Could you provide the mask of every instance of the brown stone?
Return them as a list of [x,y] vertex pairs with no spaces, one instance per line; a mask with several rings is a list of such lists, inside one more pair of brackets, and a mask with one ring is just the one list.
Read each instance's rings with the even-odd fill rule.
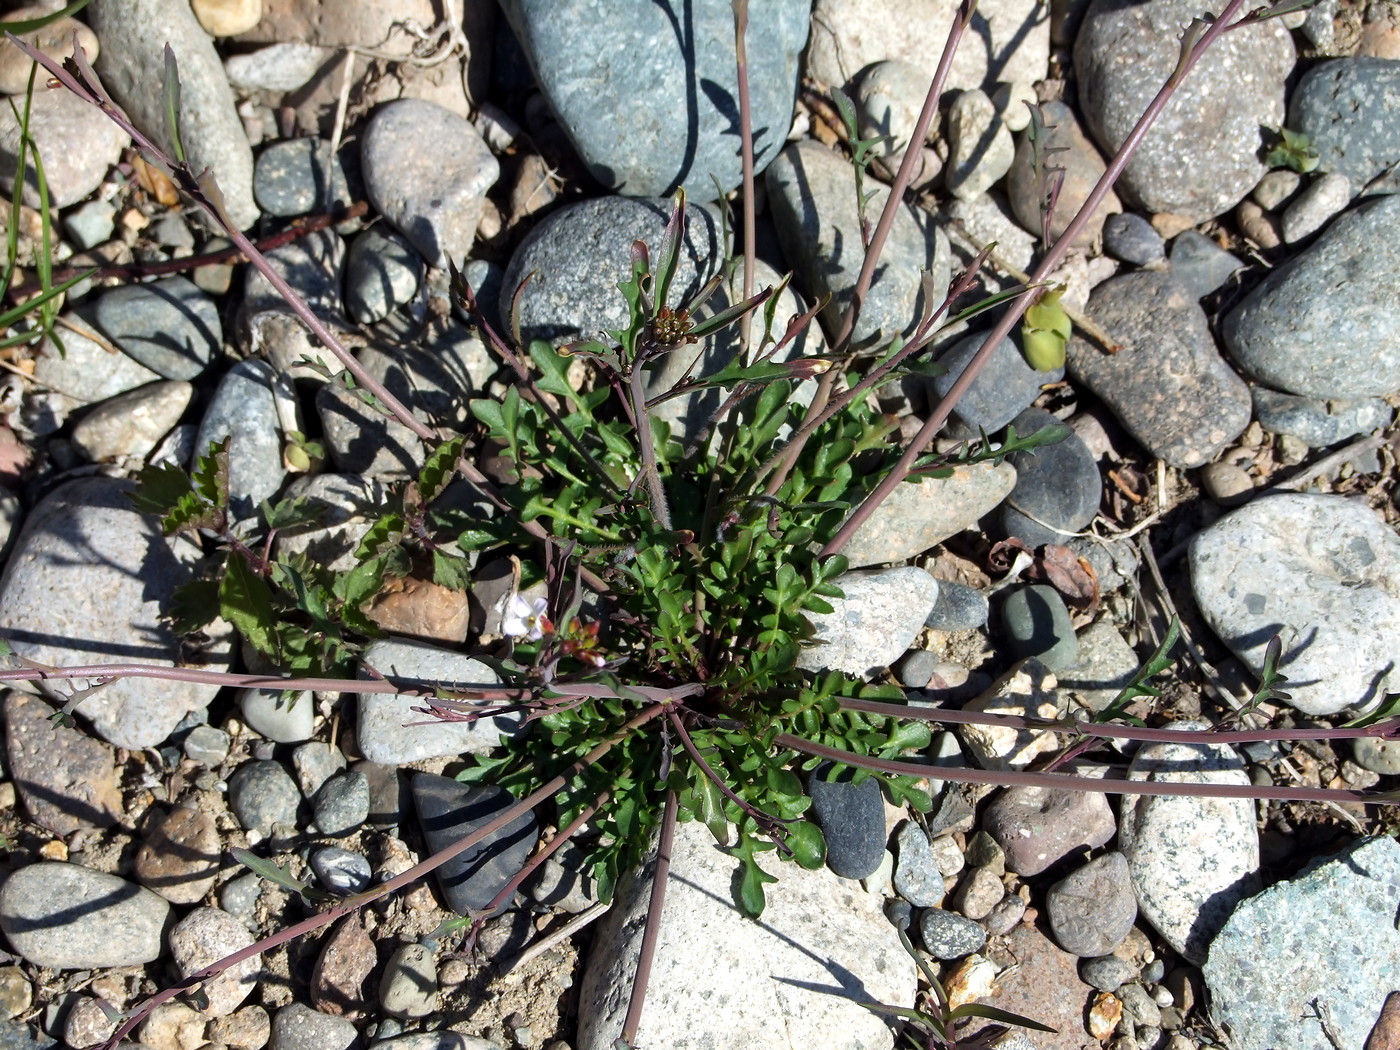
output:
[[250,1004],[225,1017],[217,1018],[210,1022],[205,1034],[211,1041],[240,1050],[259,1050],[268,1043],[271,1035],[271,1023],[267,1011],[260,1006]]
[[1391,992],[1386,999],[1379,1018],[1371,1031],[1363,1050],[1400,1050],[1400,992]]
[[220,837],[212,816],[194,807],[179,807],[154,823],[136,854],[133,872],[139,882],[175,904],[191,904],[199,902],[213,886],[220,865],[221,849]]
[[83,827],[109,828],[117,822],[122,810],[111,747],[76,728],[50,721],[55,709],[39,697],[12,691],[4,698],[7,762],[25,808],[35,822],[58,835],[67,835]]
[[[1034,1032],[1032,1037],[1039,1050],[1078,1050],[1085,1045],[1095,1045],[1095,1040],[1086,1029],[1085,1018],[1093,990],[1079,979],[1076,956],[1062,951],[1033,926],[1018,926],[1007,936],[1004,943],[988,951],[988,956],[1003,970],[990,994],[979,999],[982,1005],[1024,1016],[1057,1029],[1057,1034]],[[959,1032],[960,1043],[994,1022],[974,1018],[966,1029]]]
[[376,965],[375,946],[362,926],[359,914],[351,914],[345,918],[327,940],[314,969],[310,991],[312,1005],[321,1012],[353,1019],[360,1017],[365,1011],[364,983]]
[[369,618],[388,633],[411,636],[436,641],[455,643],[465,640],[469,624],[469,607],[467,594],[419,578],[405,577],[387,581],[383,590],[366,612]]

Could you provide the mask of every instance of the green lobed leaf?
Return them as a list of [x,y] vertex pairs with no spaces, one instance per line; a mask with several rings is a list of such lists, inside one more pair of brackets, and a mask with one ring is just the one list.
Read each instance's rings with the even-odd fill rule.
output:
[[259,652],[269,656],[276,656],[278,652],[275,630],[278,620],[272,606],[272,597],[266,581],[253,570],[244,557],[234,554],[229,557],[219,589],[220,615],[237,629],[242,637]]

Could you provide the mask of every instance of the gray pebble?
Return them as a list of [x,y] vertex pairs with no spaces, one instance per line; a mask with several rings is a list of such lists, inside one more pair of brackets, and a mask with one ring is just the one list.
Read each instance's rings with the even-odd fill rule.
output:
[[[1063,172],[1050,225],[1051,239],[1059,238],[1080,210],[1105,170],[1104,159],[1079,124],[1072,108],[1063,102],[1047,101],[1039,105],[1045,126],[1041,129],[1040,156]],[[1042,233],[1042,204],[1036,171],[1035,150],[1028,131],[1018,137],[1015,159],[1008,174],[1006,190],[1014,214],[1023,227],[1038,236]],[[1122,205],[1117,195],[1111,189],[1074,242],[1076,247],[1087,250],[1102,230],[1108,248],[1107,222],[1120,216]],[[1012,104],[1023,119],[1030,120],[1029,109],[1019,100]],[[1157,257],[1161,255],[1159,237]]]
[[1319,230],[1334,216],[1346,208],[1352,197],[1352,188],[1346,176],[1336,172],[1324,174],[1315,180],[1287,206],[1282,216],[1282,231],[1284,242],[1291,244],[1301,241]]
[[1147,220],[1135,213],[1125,212],[1108,216],[1103,226],[1104,250],[1120,261],[1143,266],[1165,258],[1165,246],[1162,238]]
[[[1035,548],[1047,543],[1062,544],[1088,525],[1097,514],[1102,494],[1102,483],[1096,461],[1080,437],[1071,429],[1064,440],[1029,451],[1014,453],[1007,459],[1017,472],[1017,483],[1000,512],[1001,524],[1008,536],[1017,536]],[[1012,422],[1018,434],[1027,435],[1061,422],[1051,413],[1032,407],[1019,414]]]
[[1349,400],[1326,400],[1298,397],[1255,385],[1251,390],[1256,418],[1267,433],[1286,434],[1301,440],[1311,448],[1324,448],[1360,434],[1372,432],[1388,425],[1393,413],[1389,406],[1379,399]]
[[1000,877],[993,868],[983,866],[973,868],[958,887],[954,895],[953,903],[962,914],[972,920],[984,920],[1000,905],[1006,896],[1004,886]]
[[858,785],[850,783],[849,773],[833,782],[825,779],[826,765],[813,772],[808,781],[808,793],[812,799],[812,814],[822,830],[827,844],[827,865],[833,873],[846,878],[859,879],[867,877],[878,868],[884,853],[885,831],[882,794],[877,781],[869,777]]
[[1035,656],[1051,671],[1070,666],[1078,659],[1078,645],[1068,610],[1058,591],[1046,584],[1011,589],[1001,603],[1000,617],[1015,657]]
[[926,626],[939,631],[953,631],[975,629],[986,624],[989,613],[989,604],[987,598],[974,588],[954,581],[940,580],[938,597],[925,622]]
[[282,426],[278,409],[279,397],[288,404],[296,403],[289,383],[262,360],[245,360],[238,363],[224,375],[205,411],[195,441],[196,455],[208,455],[211,444],[227,440],[229,499],[230,510],[236,519],[251,519],[263,502],[274,496],[281,487],[286,476],[282,450]]
[[217,306],[205,293],[184,277],[175,276],[148,283],[123,286],[107,292],[97,300],[94,317],[96,324],[123,352],[165,378],[175,380],[191,380],[203,373],[222,346],[222,330]]
[[[525,864],[538,838],[537,819],[533,811],[522,813],[474,846],[439,866],[434,873],[443,897],[451,909],[461,915],[486,907]],[[441,776],[421,772],[412,779],[411,790],[428,853],[438,852],[488,823],[515,804],[515,798],[504,789],[487,785],[472,787]]]
[[227,732],[212,726],[202,725],[194,728],[186,736],[183,745],[186,756],[192,760],[211,768],[221,765],[227,758],[231,740]]
[[910,651],[897,667],[897,674],[902,685],[910,689],[921,689],[928,686],[940,663],[939,658],[933,653],[926,650],[917,649]]
[[273,1017],[269,1050],[348,1050],[359,1045],[359,1035],[353,1020],[320,1012],[300,1003],[293,1003],[279,1009]]
[[924,911],[920,919],[920,934],[926,949],[937,959],[947,961],[962,958],[980,950],[986,944],[987,934],[976,922],[954,913],[935,908],[931,908]]
[[248,830],[256,830],[267,836],[276,824],[295,825],[301,795],[291,776],[279,762],[265,760],[250,762],[240,767],[229,779],[229,805],[241,826]]
[[[1063,379],[1063,369],[1041,372],[1031,368],[1012,339],[1005,339],[991,355],[953,411],[956,417],[970,428],[984,428],[990,433],[999,430],[1013,420],[1039,396],[1042,386]],[[966,370],[972,359],[987,340],[984,334],[975,334],[960,340],[938,358],[939,362],[948,371],[932,380],[932,394],[941,400]]]
[[292,764],[299,787],[305,797],[312,798],[327,780],[346,767],[346,758],[336,746],[325,743],[312,741],[299,745],[292,753]]
[[1385,173],[1381,183],[1371,192],[1394,193],[1400,186],[1393,166],[1400,157],[1400,131],[1391,117],[1400,105],[1400,72],[1393,59],[1370,57],[1346,57],[1320,63],[1307,71],[1292,93],[1287,127],[1305,134],[1319,154],[1319,171],[1345,175],[1357,192]]
[[391,231],[383,231],[376,227],[361,234],[352,242],[346,264],[345,306],[350,317],[358,323],[367,324],[381,320],[417,294],[422,281],[424,268],[422,258],[403,237]]
[[287,217],[325,210],[348,200],[349,194],[345,172],[339,157],[330,156],[330,142],[315,138],[302,138],[277,142],[262,150],[257,159],[254,171],[253,191],[260,207],[270,215]]
[[361,826],[367,819],[370,807],[370,795],[369,782],[363,773],[352,771],[334,776],[325,782],[316,794],[313,805],[315,824],[324,835],[336,836],[349,834]]
[[1075,955],[1090,957],[1109,954],[1125,939],[1137,916],[1137,906],[1126,860],[1121,853],[1109,852],[1085,864],[1051,886],[1047,893],[1046,905],[1053,936],[1063,949]]
[[1193,229],[1182,232],[1173,239],[1170,250],[1171,274],[1194,297],[1199,299],[1219,289],[1244,265],[1241,260],[1218,245],[1210,238]]
[[399,948],[390,956],[379,985],[380,1005],[386,1014],[403,1019],[425,1017],[436,1009],[438,997],[437,970],[433,952],[421,944],[409,944]]
[[64,969],[134,966],[153,961],[161,955],[163,934],[170,918],[170,904],[155,893],[112,875],[69,863],[42,862],[24,867],[11,874],[0,888],[0,926],[14,951],[35,965]]
[[1116,955],[1107,955],[1100,957],[1084,958],[1079,965],[1080,978],[1087,984],[1100,991],[1115,992],[1122,986],[1136,978],[1138,971],[1128,960]]
[[219,906],[225,911],[245,921],[253,918],[262,887],[260,877],[252,872],[230,880],[218,889]]
[[[440,106],[418,99],[401,99],[379,107],[363,131],[360,148],[363,175],[368,196],[383,216],[400,231],[432,266],[445,267],[449,259],[460,265],[470,250],[483,209],[486,193],[499,177],[499,165],[479,133],[467,120]],[[432,149],[421,148],[424,143],[432,143]]]
[[360,892],[368,886],[372,875],[370,864],[362,854],[337,847],[322,847],[313,851],[310,857],[311,866],[321,884],[331,892],[346,895]]
[[1382,740],[1375,738],[1361,738],[1351,742],[1355,761],[1363,768],[1379,774],[1390,775],[1400,773],[1400,741]]
[[306,740],[313,734],[315,711],[314,701],[310,691],[299,691],[290,698],[284,698],[284,690],[247,688],[240,691],[238,699],[243,719],[250,728],[270,740],[280,743],[293,743]]
[[1153,453],[1179,469],[1194,468],[1210,461],[1249,424],[1251,411],[1248,387],[1220,357],[1206,317],[1195,297],[1168,274],[1141,271],[1114,278],[1094,288],[1086,311],[1114,335],[1122,348],[1112,356],[1078,335],[1067,346],[1068,371],[1103,400],[1134,437]]
[[68,210],[63,216],[63,228],[73,245],[81,251],[86,251],[112,238],[115,224],[116,208],[111,202],[99,199]]
[[[1160,1007],[1156,1004],[1143,986],[1137,983],[1131,983],[1120,988],[1117,994],[1123,1005],[1123,1018],[1135,1026],[1159,1026],[1161,1019]],[[1152,981],[1144,970],[1143,980]],[[1153,965],[1159,964],[1161,960],[1155,960]]]
[[935,862],[927,835],[914,821],[904,821],[896,834],[898,853],[893,879],[896,891],[909,903],[917,907],[935,907],[941,903],[945,892],[942,873]]

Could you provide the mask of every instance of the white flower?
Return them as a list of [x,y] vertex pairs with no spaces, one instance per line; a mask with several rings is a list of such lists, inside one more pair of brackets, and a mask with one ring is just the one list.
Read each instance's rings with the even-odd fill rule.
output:
[[505,635],[512,637],[524,636],[528,640],[537,640],[541,638],[548,623],[546,615],[548,602],[545,598],[526,599],[517,593],[512,595],[503,617],[502,630]]

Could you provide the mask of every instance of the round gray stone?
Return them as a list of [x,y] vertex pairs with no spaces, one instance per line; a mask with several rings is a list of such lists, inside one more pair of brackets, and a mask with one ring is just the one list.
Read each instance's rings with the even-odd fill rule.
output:
[[1001,604],[1000,615],[1013,654],[1017,657],[1035,657],[1048,668],[1055,670],[1073,665],[1078,658],[1078,648],[1074,630],[1067,608],[1058,591],[1046,584],[1012,588]]
[[301,797],[296,784],[281,763],[271,760],[251,761],[240,767],[229,779],[228,799],[230,808],[244,829],[258,831],[265,835],[271,832],[275,824],[295,825]]
[[247,688],[239,691],[238,697],[241,714],[248,726],[267,739],[280,743],[296,743],[310,738],[314,727],[315,703],[310,691],[300,691],[289,699],[284,699],[284,690]]
[[1104,248],[1107,253],[1121,261],[1140,266],[1165,258],[1165,246],[1162,238],[1146,219],[1134,213],[1120,213],[1108,216],[1103,226]]
[[1322,400],[1289,395],[1256,385],[1251,391],[1256,417],[1265,432],[1293,436],[1312,448],[1326,447],[1363,433],[1370,433],[1388,425],[1393,414],[1389,406],[1379,399],[1349,400]]
[[60,969],[134,966],[152,962],[161,955],[164,931],[170,920],[170,904],[155,893],[115,876],[68,863],[43,862],[25,867],[11,874],[0,888],[0,925],[11,947],[32,964]]
[[475,127],[457,114],[425,100],[403,98],[378,108],[360,138],[362,169],[367,194],[374,205],[431,265],[442,267],[450,260],[460,265],[471,248],[488,190],[500,176],[497,161]]
[[370,864],[363,854],[337,847],[322,847],[312,851],[310,863],[320,883],[333,893],[344,894],[358,893],[369,885],[372,875]]
[[812,800],[812,815],[822,829],[827,845],[826,867],[844,878],[859,879],[868,877],[879,867],[884,855],[885,835],[882,794],[878,782],[869,777],[859,784],[852,783],[849,770],[834,780],[826,780],[827,765],[822,765],[812,774],[808,782],[808,793]]
[[[1065,375],[1062,368],[1044,372],[1032,368],[1014,341],[1007,338],[993,351],[972,383],[954,408],[955,416],[970,428],[983,428],[991,433],[1007,425],[1039,396],[1042,386],[1059,381]],[[974,334],[959,340],[939,357],[938,361],[947,371],[932,380],[933,392],[940,400],[946,396],[987,340],[985,334]]]
[[321,833],[327,835],[345,835],[360,827],[368,817],[370,806],[370,788],[368,780],[362,772],[350,771],[334,776],[326,781],[317,792],[314,801],[314,820]]
[[175,380],[191,380],[203,373],[222,346],[222,330],[217,306],[205,293],[184,277],[172,276],[153,282],[123,286],[104,293],[95,305],[94,322],[123,352],[164,378]]
[[1109,852],[1091,861],[1057,882],[1047,891],[1046,906],[1054,938],[1064,950],[1082,957],[1102,956],[1112,952],[1126,937],[1137,917],[1137,905],[1127,862],[1121,853]]
[[980,950],[986,943],[987,933],[978,923],[955,913],[936,908],[928,908],[920,917],[920,934],[926,949],[937,959],[947,961],[962,958]]
[[[725,3],[704,2],[690,5],[679,22],[677,13],[642,0],[577,5],[538,0],[508,0],[503,6],[547,100],[594,177],[608,188],[631,197],[667,195],[682,185],[695,200],[712,199],[717,178],[724,193],[741,181],[733,14]],[[799,60],[807,40],[810,6],[807,0],[777,0],[750,8],[748,75],[753,128],[767,130],[755,136],[755,166],[760,173],[781,146],[791,117],[800,72]]]
[[1193,594],[1208,625],[1256,675],[1261,670],[1267,644],[1274,633],[1281,633],[1283,646],[1280,670],[1288,676],[1289,705],[1310,715],[1328,715],[1375,702],[1384,693],[1400,691],[1400,673],[1395,669],[1394,640],[1400,636],[1400,540],[1369,508],[1339,495],[1286,493],[1256,500],[1223,518],[1192,540],[1189,557]]
[[391,231],[387,232],[372,228],[356,238],[351,245],[346,266],[345,304],[350,317],[358,323],[369,324],[387,317],[394,309],[412,299],[418,292],[423,276],[423,259],[403,237]]
[[[1071,107],[1062,102],[1048,101],[1039,106],[1044,119],[1039,154],[1044,163],[1064,170],[1050,225],[1051,238],[1059,238],[1080,209],[1105,171],[1104,158],[1080,126]],[[1042,200],[1035,169],[1036,150],[1027,131],[1018,136],[1015,157],[1008,173],[1007,196],[1016,219],[1026,230],[1038,236],[1042,233]],[[1106,221],[1119,216],[1122,206],[1117,195],[1111,190],[1099,205],[1074,243],[1080,248],[1088,248],[1103,230],[1108,248]],[[1136,219],[1151,229],[1139,216],[1123,216]],[[1157,238],[1158,254],[1160,258],[1160,238]]]
[[[1294,50],[1288,32],[1275,22],[1256,27],[1257,31],[1225,34],[1193,69],[1143,141],[1118,186],[1126,198],[1152,211],[1182,214],[1196,223],[1227,211],[1252,189],[1266,169],[1258,158],[1261,126],[1279,126],[1284,116],[1284,82],[1294,65]],[[1092,0],[1075,41],[1073,65],[1079,82],[1079,101],[1091,131],[1107,153],[1116,151],[1178,63],[1182,30],[1201,12],[1193,0]]]
[[1155,455],[1181,470],[1204,465],[1247,427],[1252,413],[1248,387],[1219,356],[1205,315],[1194,296],[1167,274],[1144,271],[1113,278],[1093,289],[1086,311],[1109,331],[1122,347],[1112,355],[1081,337],[1072,337],[1066,350],[1069,373],[1101,398],[1137,440]]
[[1085,983],[1100,991],[1113,992],[1136,977],[1138,972],[1131,962],[1117,955],[1106,955],[1099,957],[1083,959],[1079,966],[1079,973]]
[[[1270,273],[1224,320],[1221,333],[1234,360],[1268,386],[1302,396],[1318,398],[1382,397],[1400,390],[1400,343],[1392,337],[1400,327],[1400,297],[1395,296],[1392,275],[1400,271],[1400,239],[1393,234],[1400,221],[1400,196],[1388,196],[1355,209],[1337,219],[1302,254]],[[1333,293],[1343,286],[1346,294]]]
[[[181,639],[171,631],[167,616],[174,591],[189,581],[201,554],[191,542],[163,538],[155,520],[134,510],[128,498],[134,487],[128,482],[96,477],[76,480],[51,491],[30,513],[0,580],[0,631],[19,655],[49,666],[98,665],[114,661],[176,667],[188,660]],[[185,715],[208,704],[218,688],[196,683],[163,682],[157,690],[147,679],[124,678],[107,683],[79,706],[78,714],[91,721],[98,734],[115,745],[135,750],[163,743]],[[204,666],[214,670],[228,667],[231,632],[210,629],[212,642],[203,655]],[[67,684],[55,681],[38,687],[61,704],[68,699]]]
[[274,143],[261,151],[254,167],[253,191],[258,204],[268,214],[281,217],[298,216],[314,211],[328,210],[338,202],[346,202],[349,196],[346,175],[340,158],[330,156],[330,142],[315,138],[299,138]]
[[[1000,511],[1001,524],[1007,535],[1019,537],[1034,547],[1049,543],[1064,544],[1092,521],[1097,513],[1102,494],[1102,482],[1095,459],[1080,437],[1071,429],[1064,440],[1029,451],[1013,453],[1008,459],[1016,471],[1017,483]],[[1012,421],[1019,435],[1027,435],[1060,422],[1052,413],[1029,407]]]
[[1356,193],[1383,174],[1385,179],[1372,192],[1393,193],[1400,189],[1400,179],[1393,168],[1400,159],[1400,129],[1392,117],[1400,106],[1400,68],[1393,59],[1369,57],[1347,57],[1321,63],[1308,70],[1294,90],[1289,107],[1288,127],[1307,136],[1319,157],[1319,171],[1345,175]]
[[278,377],[266,362],[259,360],[244,360],[235,365],[222,378],[205,412],[195,439],[196,456],[206,456],[214,442],[228,440],[228,472],[231,513],[238,519],[252,519],[262,502],[275,496],[286,476],[282,452],[282,427],[277,406],[279,395],[290,403],[296,404],[289,383]]
[[359,1044],[359,1034],[354,1022],[346,1018],[322,1013],[300,1003],[293,1003],[279,1009],[273,1017],[269,1050],[349,1050]]

